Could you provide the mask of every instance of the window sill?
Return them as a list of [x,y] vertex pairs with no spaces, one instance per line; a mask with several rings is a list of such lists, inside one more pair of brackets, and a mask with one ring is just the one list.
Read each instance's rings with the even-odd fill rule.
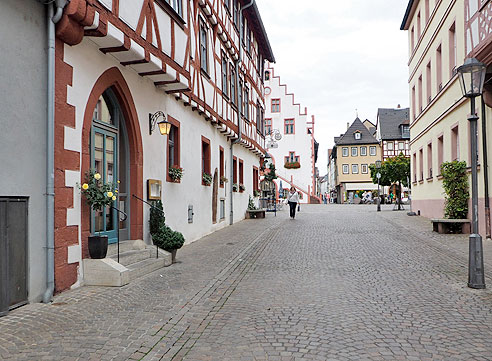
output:
[[181,183],[181,180],[175,180],[177,181],[170,179],[172,178],[167,177],[166,180],[166,182],[170,183],[174,183],[179,184]]
[[208,187],[212,186],[210,185],[212,184],[206,184],[206,183],[202,181],[202,185]]
[[414,181],[413,180],[412,185],[417,185],[417,183],[418,182]]
[[437,179],[440,180],[444,179],[443,178],[443,177],[440,173],[438,176],[437,174]]
[[209,80],[211,80],[210,76],[206,70],[201,67],[200,66],[201,74],[203,75]]
[[427,178],[426,179],[427,182],[432,182],[433,181],[433,177],[429,177]]
[[424,182],[424,181],[422,178],[420,181],[419,179],[419,184],[423,184]]

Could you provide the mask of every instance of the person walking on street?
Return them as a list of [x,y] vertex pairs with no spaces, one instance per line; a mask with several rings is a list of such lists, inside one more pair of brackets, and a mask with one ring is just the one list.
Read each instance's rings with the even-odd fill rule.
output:
[[295,218],[295,214],[297,205],[299,202],[299,196],[294,186],[292,186],[288,195],[287,199],[290,209],[290,216],[293,220]]

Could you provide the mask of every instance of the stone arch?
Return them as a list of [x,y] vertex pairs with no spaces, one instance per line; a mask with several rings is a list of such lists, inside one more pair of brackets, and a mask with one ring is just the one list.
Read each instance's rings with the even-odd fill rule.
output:
[[[125,125],[128,138],[130,177],[130,206],[131,210],[130,217],[130,239],[143,239],[143,204],[132,196],[134,194],[143,199],[143,153],[141,133],[136,109],[131,92],[123,76],[118,68],[112,67],[104,72],[97,80],[92,89],[88,99],[84,114],[82,134],[82,153],[81,182],[85,176],[85,174],[90,168],[90,140],[93,111],[99,98],[107,88],[111,88],[116,97],[125,121]],[[86,242],[87,238],[90,234],[90,214],[89,207],[84,203],[82,206],[82,228],[83,256],[87,257],[87,246]]]

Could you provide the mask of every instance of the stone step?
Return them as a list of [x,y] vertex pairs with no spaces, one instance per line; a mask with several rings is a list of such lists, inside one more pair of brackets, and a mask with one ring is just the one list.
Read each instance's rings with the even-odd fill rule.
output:
[[126,267],[130,270],[130,280],[133,280],[147,274],[155,271],[166,266],[166,258],[151,258],[132,264]]
[[[155,258],[155,253],[150,249],[145,249],[143,250],[131,250],[123,252],[120,252],[119,263],[124,266],[128,266],[150,258]],[[117,253],[109,257],[113,259],[113,260],[118,261]]]
[[[140,240],[128,240],[124,241],[120,241],[120,255],[124,252],[130,251],[133,250],[142,250],[146,248],[146,245],[144,241]],[[113,243],[115,244],[109,244],[108,246],[107,257],[111,257],[115,255],[117,255],[118,247],[117,243]]]

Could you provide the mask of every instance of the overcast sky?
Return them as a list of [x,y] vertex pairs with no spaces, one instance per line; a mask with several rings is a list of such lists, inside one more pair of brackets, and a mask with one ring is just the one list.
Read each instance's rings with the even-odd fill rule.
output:
[[333,147],[333,137],[345,132],[347,122],[352,123],[356,116],[356,109],[361,120],[368,119],[375,123],[378,108],[408,107],[409,102],[408,87],[408,56],[406,32],[399,29],[409,0],[256,0],[276,59],[275,72],[295,95],[296,102],[308,107],[308,113],[316,116],[315,137],[320,144],[318,163],[321,175],[326,175],[327,149]]

